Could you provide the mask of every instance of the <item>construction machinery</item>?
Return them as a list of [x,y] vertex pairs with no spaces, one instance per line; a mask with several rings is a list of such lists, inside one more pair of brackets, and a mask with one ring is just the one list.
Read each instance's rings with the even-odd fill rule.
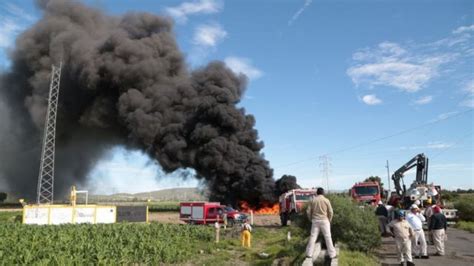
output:
[[[395,187],[396,194],[390,197],[389,204],[394,206],[400,204],[402,208],[407,208],[416,201],[419,200],[421,204],[429,199],[433,199],[434,197],[439,198],[439,191],[432,185],[428,185],[428,169],[429,159],[422,153],[415,156],[393,173],[392,177]],[[405,183],[404,184],[403,174],[416,167],[416,178],[407,190]]]
[[[435,204],[441,207],[448,221],[454,222],[457,218],[456,214],[457,210],[444,208],[444,204],[441,200],[441,187],[438,185],[428,184],[428,171],[429,159],[422,153],[415,156],[405,164],[393,173],[392,177],[395,187],[395,191],[390,198],[388,204],[394,206],[398,206],[404,209],[408,209],[414,202],[422,209],[426,203]],[[416,168],[416,178],[408,189],[403,180],[404,174],[411,169]]]

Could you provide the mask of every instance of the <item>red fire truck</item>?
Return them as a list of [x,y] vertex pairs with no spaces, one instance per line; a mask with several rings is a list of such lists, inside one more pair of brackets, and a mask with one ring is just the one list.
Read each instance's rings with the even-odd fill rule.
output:
[[352,199],[359,203],[363,203],[371,205],[377,205],[378,203],[381,199],[381,194],[380,187],[378,183],[379,182],[359,182],[361,183],[357,183],[351,188],[350,193]]
[[316,195],[316,189],[293,189],[283,194],[279,197],[280,209],[280,217],[282,226],[286,226],[288,221],[293,219],[295,215],[300,213],[305,203],[309,202],[311,196]]
[[237,211],[230,207],[221,205],[219,202],[180,202],[180,220],[190,224],[210,224],[216,222],[223,223],[222,214],[226,213],[229,226],[231,226],[236,223],[240,223],[247,218],[247,214]]

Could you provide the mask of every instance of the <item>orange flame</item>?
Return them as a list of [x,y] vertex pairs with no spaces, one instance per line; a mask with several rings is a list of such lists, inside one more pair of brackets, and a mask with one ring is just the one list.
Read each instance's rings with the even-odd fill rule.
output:
[[248,212],[253,211],[254,214],[265,214],[270,215],[279,214],[279,212],[280,208],[278,203],[273,204],[271,203],[267,203],[261,204],[264,206],[262,207],[257,209],[253,208],[251,208],[247,202],[243,201],[239,203],[240,210],[242,210],[244,212]]

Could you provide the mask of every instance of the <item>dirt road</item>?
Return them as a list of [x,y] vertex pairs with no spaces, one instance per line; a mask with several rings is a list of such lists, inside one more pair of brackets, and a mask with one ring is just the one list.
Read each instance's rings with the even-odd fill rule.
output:
[[[177,224],[182,223],[179,219],[179,213],[177,212],[150,212],[149,215],[149,221],[154,222],[170,223]],[[280,220],[278,215],[254,215],[254,224],[258,226],[275,226],[280,225]]]
[[[431,256],[435,253],[435,249],[433,245],[428,245],[428,253],[431,257],[428,259],[414,259],[414,264],[424,266],[459,265],[464,265],[469,266],[474,265],[474,234],[453,228],[449,228],[447,232],[448,236],[448,240],[445,247],[446,255],[442,257],[436,256]],[[399,265],[397,262],[397,256],[394,238],[384,238],[382,247],[380,250],[379,255],[381,258],[382,265]]]

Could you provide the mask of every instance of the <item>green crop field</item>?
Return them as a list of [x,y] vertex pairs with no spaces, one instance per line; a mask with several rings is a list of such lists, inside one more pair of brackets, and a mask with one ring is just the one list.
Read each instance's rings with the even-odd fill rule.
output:
[[0,258],[1,264],[8,265],[72,265],[84,265],[99,264],[103,265],[132,264],[147,264],[156,265],[164,263],[178,263],[191,259],[198,254],[203,244],[211,242],[213,238],[213,228],[202,226],[174,225],[168,224],[119,224],[97,225],[70,225],[48,226],[29,226],[16,223],[1,223],[0,228]]

